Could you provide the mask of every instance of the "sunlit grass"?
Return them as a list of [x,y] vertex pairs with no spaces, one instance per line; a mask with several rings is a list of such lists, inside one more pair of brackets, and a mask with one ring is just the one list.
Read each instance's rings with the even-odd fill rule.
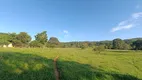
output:
[[26,77],[26,80],[55,80],[55,77],[53,67],[53,59],[57,56],[59,56],[57,63],[58,68],[60,75],[61,80],[111,80],[125,80],[142,79],[142,52],[140,51],[128,51],[108,50],[104,51],[99,54],[95,52],[90,48],[82,50],[83,49],[75,48],[55,48],[51,49],[47,48],[0,48],[0,69],[1,67],[0,74],[0,78],[2,78],[2,80],[25,80]]

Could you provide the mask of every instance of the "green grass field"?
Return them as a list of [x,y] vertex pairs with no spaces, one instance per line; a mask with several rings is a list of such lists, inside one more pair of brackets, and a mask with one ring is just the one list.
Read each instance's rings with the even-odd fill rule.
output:
[[107,50],[98,54],[94,52],[91,48],[85,49],[83,50],[75,48],[57,48],[53,49],[45,48],[41,49],[35,48],[0,48],[0,80],[55,80],[54,68],[53,64],[53,60],[56,56],[60,56],[57,62],[58,70],[60,74],[60,80],[141,80],[142,78],[142,52],[140,51],[125,51],[111,50]]

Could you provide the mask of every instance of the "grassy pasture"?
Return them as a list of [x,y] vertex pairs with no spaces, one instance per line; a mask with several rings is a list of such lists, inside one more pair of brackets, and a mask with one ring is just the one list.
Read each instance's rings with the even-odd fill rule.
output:
[[0,80],[55,80],[54,69],[53,64],[53,60],[56,56],[60,56],[57,62],[58,69],[60,74],[60,80],[141,80],[142,78],[142,52],[140,51],[127,51],[111,50],[107,50],[103,52],[100,54],[95,53],[91,48],[85,49],[84,50],[75,48],[57,48],[53,49],[45,48],[41,49],[37,48],[0,48]]

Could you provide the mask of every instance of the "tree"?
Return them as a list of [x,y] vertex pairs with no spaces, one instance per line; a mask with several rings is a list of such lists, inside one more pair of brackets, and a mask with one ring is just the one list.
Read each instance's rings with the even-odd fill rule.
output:
[[8,45],[10,43],[6,40],[0,40],[0,45]]
[[123,41],[124,40],[118,39],[114,39],[113,42],[113,49],[117,49],[126,50],[131,49],[131,46]]
[[131,46],[129,44],[125,43],[123,45],[123,50],[127,50],[131,49]]
[[113,42],[113,49],[123,49],[124,40],[123,42],[122,40],[118,38],[119,39],[114,39]]
[[131,39],[126,39],[124,40],[126,43],[132,45],[130,44],[134,44],[132,43],[138,40],[142,40],[142,38],[133,38]]
[[22,47],[28,45],[28,44],[31,40],[31,37],[25,32],[21,32],[17,35],[16,33],[1,33],[0,36],[0,44],[4,44],[9,45],[7,44],[11,43],[14,45],[12,46],[18,47]]
[[53,37],[51,37],[48,42],[51,43],[55,44],[59,44],[60,43],[58,39],[59,38]]
[[10,35],[9,42],[13,43],[14,39],[15,41],[16,39],[17,34],[15,33],[11,33],[10,32],[9,37]]
[[31,41],[29,45],[31,46],[29,47],[42,47],[44,45],[42,44],[36,40],[32,41]]
[[9,41],[10,37],[8,33],[0,33],[0,45],[5,45],[9,44]]
[[112,44],[110,43],[106,43],[105,45],[105,49],[112,49]]
[[[22,47],[26,47],[29,43],[31,41],[31,37],[25,32],[21,32],[17,35],[16,36],[16,41],[15,39],[13,43],[15,44],[13,45],[18,45],[18,48],[20,44],[21,46]],[[23,45],[21,45],[21,44],[22,44]]]
[[133,45],[133,49],[138,50],[142,50],[142,40],[138,40],[134,42],[133,41],[132,47]]
[[105,50],[105,46],[103,45],[99,45],[101,46],[95,46],[97,47],[93,48],[93,51],[95,51],[99,53],[102,53],[100,52]]
[[48,32],[44,31],[40,33],[38,33],[35,37],[35,39],[39,42],[44,45],[46,44],[48,36],[47,38],[47,33]]
[[48,42],[47,45],[47,47],[51,47],[52,48],[56,47],[60,47],[60,43],[58,39],[59,38],[53,37],[51,37]]
[[29,36],[26,32],[20,32],[16,37],[16,39],[20,41],[24,44],[28,44],[31,40],[30,34]]
[[13,40],[12,44],[13,44],[14,47],[21,47],[26,46],[19,40]]

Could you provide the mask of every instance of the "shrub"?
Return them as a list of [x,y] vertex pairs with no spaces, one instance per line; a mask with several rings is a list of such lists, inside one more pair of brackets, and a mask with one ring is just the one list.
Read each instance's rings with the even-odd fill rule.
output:
[[105,50],[105,46],[103,45],[99,45],[101,46],[95,46],[97,47],[93,48],[93,51],[100,53],[102,53],[100,52]]
[[39,41],[35,40],[30,42],[30,47],[43,47],[43,43],[42,45]]

